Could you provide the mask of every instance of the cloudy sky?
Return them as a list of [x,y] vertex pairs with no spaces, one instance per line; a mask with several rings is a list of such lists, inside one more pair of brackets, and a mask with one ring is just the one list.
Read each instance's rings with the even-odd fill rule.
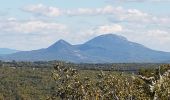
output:
[[103,34],[112,33],[124,36],[129,40],[142,44],[150,48],[157,50],[166,51],[170,51],[170,0],[6,0],[2,1],[2,0],[0,2],[0,48],[11,48],[21,50],[32,50],[47,47],[55,42],[60,39],[63,39],[73,44],[79,44],[91,39],[96,36]]

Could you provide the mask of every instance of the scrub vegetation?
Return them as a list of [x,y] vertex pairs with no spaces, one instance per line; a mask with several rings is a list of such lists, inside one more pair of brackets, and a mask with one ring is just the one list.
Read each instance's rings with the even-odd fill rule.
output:
[[[91,65],[88,64],[84,65],[68,64],[61,62],[39,63],[17,62],[8,63],[6,62],[1,62],[0,73],[0,100],[170,100],[170,65],[166,64],[164,65],[154,64],[146,64],[146,66],[136,70],[134,72],[130,71],[116,71],[114,66],[123,66],[120,64],[110,64],[113,68],[106,69],[91,67],[93,68],[89,69]],[[132,69],[134,64],[123,64],[127,66],[120,69],[126,68],[126,70],[128,66]],[[106,68],[109,65],[105,64]],[[86,66],[89,65],[86,70]],[[156,67],[159,65],[161,67]],[[138,66],[137,64],[134,65]]]

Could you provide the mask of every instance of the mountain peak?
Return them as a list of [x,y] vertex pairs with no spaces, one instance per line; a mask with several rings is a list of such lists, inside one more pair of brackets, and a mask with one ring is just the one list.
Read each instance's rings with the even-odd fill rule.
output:
[[104,38],[109,39],[107,38],[111,39],[114,39],[127,40],[126,38],[120,35],[110,33],[108,34],[104,34],[97,37],[98,38]]
[[69,44],[69,43],[62,39],[61,39],[57,41],[57,43],[62,44]]
[[96,37],[89,41],[85,43],[87,45],[100,46],[104,47],[102,46],[106,46],[110,47],[111,45],[115,45],[119,46],[121,44],[129,43],[129,42],[125,37],[114,34],[105,34],[101,35],[97,37]]
[[49,47],[47,48],[50,49],[54,49],[66,47],[70,47],[72,45],[70,44],[64,40],[62,39],[59,40],[55,43]]

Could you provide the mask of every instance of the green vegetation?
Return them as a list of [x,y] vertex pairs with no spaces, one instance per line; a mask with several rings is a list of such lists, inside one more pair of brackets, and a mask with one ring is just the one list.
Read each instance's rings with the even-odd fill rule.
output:
[[[170,100],[170,65],[162,65],[159,69],[157,66],[158,64],[150,64],[147,66],[151,69],[145,69],[147,68],[145,64],[140,64],[146,67],[141,67],[140,71],[134,70],[135,74],[129,73],[129,71],[125,72],[118,72],[114,70],[119,68],[116,67],[119,66],[127,65],[118,69],[129,69],[126,67],[130,66],[131,69],[135,69],[131,66],[134,64],[112,64],[112,68],[106,69],[109,64],[103,65],[85,64],[89,66],[81,65],[77,65],[68,63],[50,62],[38,62],[34,63],[28,62],[12,62],[1,62],[0,73],[0,100],[59,100],[63,99],[76,100],[125,100]],[[91,67],[93,66],[106,66],[105,70],[101,67]],[[155,68],[149,67],[150,65],[155,66]],[[138,63],[134,65],[139,66]],[[100,70],[103,69],[104,71]]]
[[[89,77],[85,75],[80,74],[82,73],[74,69],[66,67],[61,64],[62,65],[57,65],[55,66],[55,70],[53,74],[53,76],[56,82],[56,87],[57,85],[56,91],[52,94],[55,94],[50,98],[53,99],[57,99],[57,98],[69,100],[114,100],[165,100],[169,100],[170,98],[170,65],[164,65],[160,67],[157,69],[147,70],[147,69],[139,71],[139,75],[126,74],[120,73],[114,73],[111,71],[99,71],[101,72],[96,71],[94,75]],[[148,75],[149,71],[152,74]],[[92,75],[93,73],[89,74]]]
[[31,99],[38,100],[44,100],[46,99],[48,95],[50,95],[51,86],[54,86],[55,84],[55,83],[51,77],[51,73],[50,70],[44,69],[26,68],[25,68],[5,67],[0,69],[0,100],[33,100]]

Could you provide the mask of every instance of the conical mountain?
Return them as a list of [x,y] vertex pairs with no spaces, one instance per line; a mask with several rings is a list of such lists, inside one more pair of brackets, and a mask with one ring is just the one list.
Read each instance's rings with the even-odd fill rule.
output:
[[24,52],[20,52],[8,55],[2,57],[4,61],[5,60],[19,60],[26,61],[24,60],[31,61],[35,61],[40,60],[44,61],[55,60],[60,60],[74,62],[79,63],[83,62],[84,63],[104,63],[108,62],[113,63],[124,63],[141,62],[139,63],[146,62],[153,62],[151,63],[170,61],[170,53],[166,52],[158,51],[150,49],[140,44],[132,42],[121,36],[113,34],[104,34],[106,35],[101,35],[90,40],[83,44],[79,45],[72,45],[67,42],[63,40],[60,40],[55,43],[47,48],[38,50]]
[[103,59],[104,62],[156,62],[163,61],[166,59],[170,59],[170,53],[158,51],[153,50],[146,47],[140,44],[133,42],[130,41],[125,38],[125,37],[113,34],[104,34],[106,35],[101,35],[91,40],[80,46],[80,50],[84,51],[85,53],[98,58]]
[[65,41],[61,39],[62,40],[57,41],[57,42],[47,48],[49,50],[57,50],[63,48],[71,48],[72,46],[72,45]]
[[106,49],[110,49],[121,48],[125,48],[130,46],[131,44],[131,42],[129,41],[124,37],[118,35],[112,34],[104,34],[106,35],[101,35],[97,37],[96,37],[93,39],[89,41],[82,45],[83,46],[96,47]]

